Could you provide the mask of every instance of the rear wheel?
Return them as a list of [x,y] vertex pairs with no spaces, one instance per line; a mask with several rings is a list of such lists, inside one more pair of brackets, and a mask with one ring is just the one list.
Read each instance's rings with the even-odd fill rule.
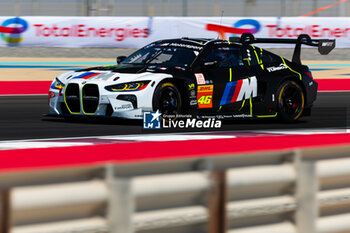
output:
[[277,92],[278,102],[278,112],[279,116],[283,121],[288,122],[292,122],[298,120],[302,114],[302,113],[304,109],[305,100],[303,91],[301,87],[294,81],[288,80],[283,83],[280,87]]
[[155,110],[159,110],[162,114],[171,115],[175,115],[179,113],[180,113],[181,108],[182,104],[181,99],[181,95],[179,91],[175,85],[169,82],[166,82],[161,84],[156,88],[153,100],[153,109]]

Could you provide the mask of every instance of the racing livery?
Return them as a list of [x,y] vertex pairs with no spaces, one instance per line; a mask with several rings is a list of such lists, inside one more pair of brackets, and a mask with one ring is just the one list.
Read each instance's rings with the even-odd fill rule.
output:
[[[168,115],[182,113],[188,113],[202,115],[212,115],[222,118],[233,118],[246,117],[257,118],[278,117],[286,121],[294,121],[305,115],[310,115],[310,111],[317,94],[317,86],[308,67],[301,64],[300,57],[301,45],[317,46],[321,54],[328,54],[335,46],[335,40],[313,40],[307,35],[301,35],[296,39],[274,39],[256,38],[251,34],[246,33],[239,37],[231,37],[229,41],[216,39],[199,39],[185,38],[157,41],[146,46],[127,57],[117,57],[118,65],[96,67],[64,73],[57,76],[50,87],[49,96],[49,115],[69,117],[74,116],[93,116],[116,117],[135,119],[141,119],[145,111],[158,111]],[[252,45],[256,43],[287,43],[296,44],[292,61]]]

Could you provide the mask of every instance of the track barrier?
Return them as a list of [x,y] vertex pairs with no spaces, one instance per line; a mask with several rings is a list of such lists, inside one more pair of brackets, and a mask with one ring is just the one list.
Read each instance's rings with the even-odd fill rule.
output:
[[350,193],[350,146],[341,146],[272,152],[250,153],[232,155],[188,158],[173,160],[117,164],[110,163],[103,165],[34,171],[21,171],[0,174],[1,204],[1,233],[109,232],[113,233],[152,232],[190,232],[202,232],[259,233],[264,231],[275,232],[308,233],[325,233],[349,231]]

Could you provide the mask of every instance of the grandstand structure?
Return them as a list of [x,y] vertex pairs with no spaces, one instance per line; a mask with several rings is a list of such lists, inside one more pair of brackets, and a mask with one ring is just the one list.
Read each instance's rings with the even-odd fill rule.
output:
[[[224,10],[224,16],[254,17],[261,16],[300,16],[331,4],[341,2],[338,0],[0,0],[0,15],[5,16],[11,16],[15,15],[20,16],[220,16]],[[350,1],[345,1],[323,11],[313,14],[315,16],[345,17],[350,15]]]

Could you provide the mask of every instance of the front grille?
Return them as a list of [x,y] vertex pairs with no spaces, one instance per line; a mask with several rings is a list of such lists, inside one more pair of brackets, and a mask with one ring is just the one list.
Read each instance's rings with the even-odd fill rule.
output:
[[71,113],[80,113],[80,102],[79,93],[80,95],[79,89],[79,85],[77,84],[72,83],[67,85],[65,93],[65,99],[67,106]]
[[82,93],[82,106],[84,113],[92,114],[96,112],[98,107],[99,101],[99,93],[98,86],[94,84],[85,84],[87,85],[83,86]]

